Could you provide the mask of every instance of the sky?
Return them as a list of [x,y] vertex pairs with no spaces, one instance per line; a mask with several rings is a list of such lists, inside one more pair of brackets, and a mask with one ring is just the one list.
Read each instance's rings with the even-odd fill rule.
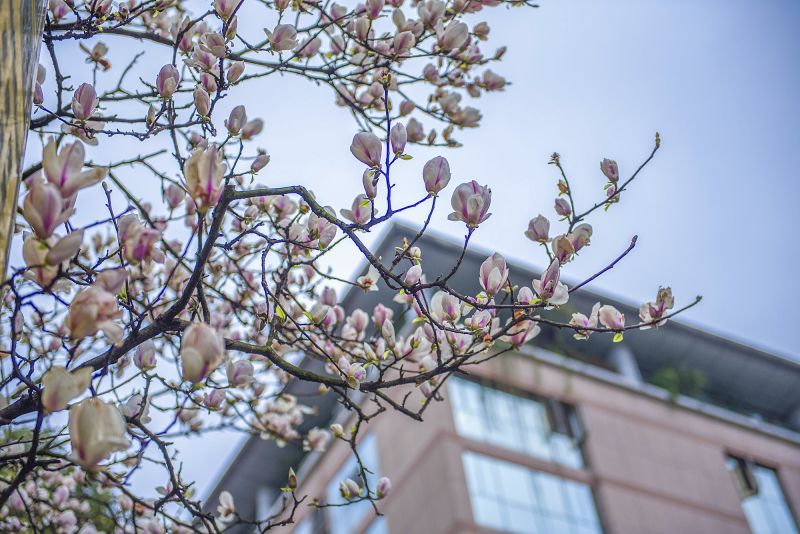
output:
[[[703,302],[683,315],[681,321],[791,358],[800,359],[791,318],[800,291],[796,210],[800,199],[797,170],[800,153],[800,4],[791,1],[697,0],[606,1],[543,0],[539,9],[485,10],[472,18],[491,23],[491,46],[508,45],[503,63],[493,69],[513,82],[503,93],[488,94],[477,103],[484,115],[481,128],[456,133],[462,149],[408,149],[415,159],[392,168],[401,198],[416,199],[422,193],[421,168],[430,156],[445,155],[454,175],[431,225],[438,233],[462,239],[464,224],[447,221],[449,196],[455,184],[473,179],[492,187],[492,217],[475,232],[473,244],[505,255],[510,261],[541,268],[546,265],[540,249],[523,236],[529,219],[541,213],[554,220],[556,169],[547,165],[551,152],[559,151],[580,207],[600,200],[605,181],[598,168],[603,157],[617,159],[624,180],[650,152],[656,130],[662,136],[662,148],[616,207],[590,220],[594,228],[593,244],[563,272],[567,280],[582,280],[605,266],[625,248],[634,234],[640,236],[636,248],[623,262],[588,288],[635,304],[653,299],[659,285],[671,285],[678,306],[703,294]],[[321,203],[344,209],[361,190],[361,166],[347,150],[357,126],[346,111],[334,106],[331,91],[289,76],[268,78],[228,99],[226,105],[245,104],[250,117],[263,117],[266,127],[255,144],[266,147],[273,159],[258,180],[269,186],[301,184],[313,189]],[[219,474],[204,462],[186,462],[203,495]],[[345,253],[332,258],[345,275],[354,265]],[[422,213],[411,213],[402,220],[418,223]],[[231,446],[229,437],[203,443]]]

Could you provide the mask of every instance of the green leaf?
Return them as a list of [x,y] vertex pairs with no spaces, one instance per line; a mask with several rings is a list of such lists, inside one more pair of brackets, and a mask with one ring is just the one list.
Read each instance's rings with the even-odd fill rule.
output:
[[613,342],[616,343],[623,341],[623,333],[621,332],[616,332],[613,338]]
[[400,159],[405,160],[410,160],[414,157],[408,154],[401,154],[399,157]]

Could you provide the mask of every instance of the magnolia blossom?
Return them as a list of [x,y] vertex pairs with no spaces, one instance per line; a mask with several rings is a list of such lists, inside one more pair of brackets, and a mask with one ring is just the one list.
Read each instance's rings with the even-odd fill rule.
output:
[[505,341],[516,347],[520,347],[535,337],[541,332],[541,328],[535,321],[529,320],[524,320],[509,329],[508,334],[504,338]]
[[57,227],[65,223],[74,212],[74,208],[68,208],[62,197],[60,190],[56,185],[34,177],[29,183],[29,191],[24,200],[22,213],[24,218],[30,225],[36,236],[42,239],[48,238]]
[[422,268],[420,264],[416,264],[409,268],[405,275],[403,280],[404,284],[410,286],[415,284],[419,282],[422,276]]
[[214,206],[218,203],[223,191],[223,178],[228,166],[222,162],[216,146],[212,144],[208,149],[199,148],[195,149],[184,165],[184,173],[187,191],[194,201],[198,209],[201,213]]
[[532,285],[534,290],[541,300],[551,305],[562,305],[569,301],[569,294],[567,286],[559,281],[560,275],[560,264],[555,258],[539,280],[533,280]]
[[358,484],[353,480],[349,478],[341,482],[339,488],[341,496],[346,500],[350,500],[356,498],[361,494],[362,490]]
[[331,437],[331,432],[314,427],[309,431],[305,440],[304,439],[303,447],[305,451],[324,451]]
[[366,196],[370,199],[375,199],[377,195],[377,185],[378,185],[380,176],[375,173],[374,169],[366,169],[362,175],[362,182],[365,192]]
[[499,253],[495,253],[485,260],[481,265],[479,273],[479,281],[481,286],[489,296],[493,296],[497,294],[505,284],[507,280],[509,272],[504,258]]
[[298,43],[297,38],[297,32],[293,25],[287,24],[278,24],[271,33],[268,32],[269,39],[272,49],[279,52],[282,51],[290,50],[296,47]]
[[624,319],[624,315],[611,305],[604,305],[599,308],[598,315],[600,323],[607,328],[618,331],[623,330],[625,325]]
[[461,317],[461,304],[458,298],[450,294],[443,291],[439,291],[431,298],[430,312],[433,317],[439,321],[454,323]]
[[317,245],[320,249],[324,249],[328,247],[335,237],[338,230],[337,226],[326,219],[315,214],[311,213],[308,218],[307,225],[310,239],[318,241]]
[[469,40],[469,29],[466,23],[460,22],[452,22],[445,28],[437,31],[438,37],[438,44],[441,49],[448,51],[461,48]]
[[217,507],[217,511],[220,515],[220,520],[225,521],[229,521],[235,518],[235,509],[236,511],[234,500],[229,491],[222,491],[219,496],[219,506]]
[[138,419],[141,423],[146,424],[151,420],[149,416],[150,401],[149,397],[144,397],[138,393],[131,396],[126,403],[120,405],[119,409],[123,416],[129,419]]
[[565,263],[571,260],[575,252],[573,241],[567,236],[561,235],[553,238],[551,245],[554,256],[561,264]]
[[253,138],[260,133],[263,129],[264,124],[262,119],[258,118],[246,122],[242,128],[241,133],[241,138],[244,140],[249,140]]
[[227,376],[229,384],[234,387],[240,387],[245,386],[253,382],[254,366],[249,360],[238,360],[236,361],[229,361],[226,367]]
[[217,330],[205,323],[193,323],[184,331],[180,353],[183,378],[194,383],[200,383],[225,360],[226,354],[224,340]]
[[214,0],[214,8],[216,12],[222,19],[227,21],[233,14],[241,0]]
[[122,315],[117,303],[116,297],[101,287],[93,285],[77,293],[70,305],[65,324],[70,333],[71,339],[81,339],[95,334],[99,331],[103,332],[108,340],[117,345],[122,342],[123,328],[116,322]]
[[238,135],[247,121],[247,117],[245,108],[243,105],[239,105],[234,107],[230,114],[228,119],[224,123],[228,131],[232,135]]
[[391,480],[387,477],[381,477],[378,481],[376,487],[376,492],[378,499],[381,499],[387,497],[391,490]]
[[234,61],[229,65],[227,72],[227,78],[229,83],[232,84],[236,83],[242,75],[245,69],[245,63],[242,61]]
[[392,149],[395,155],[400,155],[404,152],[407,142],[407,132],[405,127],[401,122],[397,122],[392,127],[390,131],[390,141]]
[[365,164],[372,167],[381,167],[382,144],[379,138],[371,132],[358,132],[353,138],[350,148],[351,153],[360,161]]
[[126,450],[130,443],[125,436],[126,428],[125,422],[119,410],[113,405],[92,397],[84,400],[70,409],[69,420],[69,431],[72,449],[71,459],[85,469],[92,469],[114,452]]
[[536,242],[545,243],[549,240],[550,221],[541,214],[530,220],[528,225],[528,229],[525,233],[525,236],[531,240]]
[[[643,304],[640,308],[639,314],[642,322],[648,323],[652,323],[657,321],[656,326],[662,326],[666,321],[666,319],[662,319],[667,312],[674,307],[674,300],[671,289],[668,287],[664,288],[660,287],[658,291],[656,301]],[[648,329],[652,325],[645,325],[640,329]]]
[[427,192],[431,195],[435,195],[448,185],[451,175],[450,168],[447,159],[441,156],[438,156],[426,162],[423,168],[423,181]]
[[166,260],[164,253],[154,245],[161,239],[161,232],[157,230],[147,227],[139,221],[138,217],[134,214],[128,214],[119,219],[119,233],[120,239],[123,243],[124,255],[127,260],[133,264],[137,264],[152,260],[158,263],[162,263]]
[[377,283],[380,279],[380,274],[376,267],[371,264],[367,273],[363,276],[357,278],[356,282],[360,287],[366,291],[378,291]]
[[94,88],[91,84],[83,83],[78,88],[73,95],[71,106],[76,119],[83,121],[89,119],[94,112],[99,102]]
[[202,117],[207,117],[210,110],[210,95],[202,85],[198,85],[194,90],[193,95],[193,100],[198,113]]
[[165,64],[160,70],[156,80],[156,88],[160,96],[165,99],[170,99],[177,89],[180,81],[180,75],[176,67],[171,64]]
[[64,199],[69,199],[79,190],[98,183],[106,176],[108,169],[96,167],[85,171],[81,171],[84,163],[85,149],[80,141],[64,145],[57,154],[56,140],[51,137],[44,150],[42,164],[45,176],[48,182],[58,187]]
[[616,184],[619,179],[619,173],[618,166],[616,161],[605,158],[600,162],[600,167],[602,172],[608,179],[612,183]]
[[338,362],[338,367],[345,378],[349,387],[353,389],[359,389],[361,383],[366,377],[366,369],[359,363],[355,362],[351,363],[343,355]]
[[370,219],[372,214],[372,205],[369,197],[364,194],[359,194],[354,200],[350,209],[345,209],[339,210],[342,216],[356,224],[362,225],[367,223]]
[[563,198],[556,198],[554,208],[557,214],[563,217],[568,217],[571,213],[571,207],[568,201]]
[[88,367],[71,372],[62,366],[54,366],[45,373],[42,378],[42,385],[44,389],[42,396],[42,404],[48,412],[52,412],[64,409],[69,401],[82,394],[90,386],[92,375],[92,369]]
[[491,189],[486,186],[481,186],[475,180],[459,185],[452,195],[451,202],[454,212],[448,215],[448,219],[455,221],[459,220],[465,222],[468,227],[472,228],[476,227],[490,217],[492,213],[488,213],[491,203]]
[[570,234],[566,235],[576,253],[584,247],[589,245],[593,230],[590,224],[583,223],[576,226]]
[[[45,264],[56,266],[71,258],[77,254],[82,246],[84,234],[84,230],[80,229],[72,232],[59,239],[53,244],[51,244],[45,258]],[[55,238],[52,238],[48,241],[52,241]]]
[[156,357],[155,346],[152,340],[147,340],[137,347],[133,357],[133,361],[137,368],[144,370],[149,370],[155,368],[157,361]]
[[574,338],[578,340],[586,339],[592,334],[592,330],[588,329],[597,327],[600,304],[599,302],[593,306],[589,317],[587,317],[581,313],[573,313],[569,324],[575,328]]

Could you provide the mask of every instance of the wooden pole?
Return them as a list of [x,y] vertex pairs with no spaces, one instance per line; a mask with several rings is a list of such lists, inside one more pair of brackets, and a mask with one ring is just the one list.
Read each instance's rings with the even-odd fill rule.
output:
[[33,88],[38,63],[39,51],[46,7],[46,0],[0,0],[0,280],[5,279],[10,245],[15,223],[18,192],[21,181],[21,175],[32,102]]

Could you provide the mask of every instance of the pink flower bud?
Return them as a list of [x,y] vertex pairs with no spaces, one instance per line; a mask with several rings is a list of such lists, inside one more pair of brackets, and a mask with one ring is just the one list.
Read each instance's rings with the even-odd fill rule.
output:
[[407,134],[405,126],[402,123],[398,122],[391,128],[390,135],[390,140],[393,151],[395,155],[400,155],[404,152],[407,141]]
[[198,113],[202,117],[207,117],[210,109],[210,97],[208,92],[199,84],[194,90],[193,96],[194,100],[194,103]]
[[392,46],[395,55],[400,56],[407,56],[416,43],[416,40],[412,32],[408,31],[397,32],[394,38]]
[[340,210],[341,215],[355,224],[364,224],[370,220],[372,211],[370,198],[364,194],[359,194],[354,200],[350,209],[344,209]]
[[257,118],[246,122],[241,132],[241,138],[244,140],[249,140],[262,132],[263,128],[263,119]]
[[73,213],[75,209],[65,209],[64,201],[58,187],[35,177],[30,182],[30,188],[23,204],[23,216],[30,225],[36,236],[42,239],[48,238],[58,226],[64,223]]
[[378,499],[382,499],[389,495],[391,488],[391,480],[387,477],[381,477],[378,481],[376,488],[377,495]]
[[247,118],[245,107],[242,105],[238,105],[232,109],[228,119],[224,123],[228,131],[232,135],[238,135],[246,122]]
[[466,23],[460,22],[451,22],[444,30],[439,33],[438,38],[438,45],[442,50],[449,51],[460,48],[467,43],[469,36],[469,29]]
[[227,54],[227,50],[225,38],[221,34],[214,32],[207,32],[201,36],[199,44],[203,49],[209,52],[217,58],[219,59],[224,58]]
[[533,241],[543,243],[547,242],[549,238],[550,221],[541,214],[529,221],[528,229],[525,233],[526,237]]
[[94,87],[90,84],[83,82],[73,94],[72,103],[72,109],[76,119],[83,121],[89,119],[94,112],[99,102]]
[[611,305],[604,305],[599,308],[599,320],[601,324],[607,328],[619,331],[623,330],[625,325],[624,320],[624,315]]
[[328,443],[330,440],[331,436],[330,432],[314,427],[308,433],[303,446],[304,450],[309,451],[325,451]]
[[269,36],[269,41],[273,50],[280,52],[290,50],[297,46],[297,32],[293,25],[287,24],[279,24]]
[[364,170],[362,177],[362,182],[365,192],[366,196],[370,199],[376,198],[377,194],[377,188],[380,176],[371,169]]
[[237,6],[241,0],[214,0],[214,8],[218,16],[222,19],[226,21],[232,16]]
[[221,196],[223,188],[223,180],[227,167],[220,159],[216,145],[212,146],[206,149],[196,148],[184,165],[184,174],[188,192],[194,201],[197,208],[203,212],[217,204]]
[[156,88],[161,97],[165,99],[171,98],[177,89],[180,81],[180,76],[176,67],[171,64],[165,64],[160,70],[156,80]]
[[240,78],[244,71],[245,67],[245,63],[242,61],[235,61],[230,64],[227,73],[227,77],[228,83],[233,84],[237,82]]
[[146,370],[155,369],[157,362],[154,342],[148,340],[139,345],[134,353],[133,360],[135,366],[142,370]]
[[571,213],[571,208],[569,202],[563,198],[556,198],[555,201],[554,208],[557,214],[563,217],[568,217]]
[[572,232],[567,237],[570,241],[575,252],[577,252],[589,244],[593,231],[591,225],[586,223],[583,223],[576,226]]
[[117,294],[126,282],[128,275],[127,271],[123,268],[103,270],[97,277],[95,283],[99,287],[112,294]]
[[443,156],[438,156],[425,163],[423,170],[423,179],[427,192],[431,195],[435,195],[447,186],[451,177],[450,167],[448,162]]
[[491,203],[491,189],[486,186],[481,186],[475,180],[459,185],[454,192],[451,199],[451,204],[454,210],[448,217],[449,220],[465,222],[468,227],[472,228],[476,227],[490,217],[492,213],[488,213]]
[[173,209],[177,208],[183,201],[185,197],[185,192],[183,188],[176,184],[171,184],[165,188],[164,196],[170,208]]
[[422,270],[421,265],[416,264],[409,268],[405,275],[404,280],[404,284],[410,286],[418,283],[421,278],[422,274]]
[[384,6],[384,0],[366,0],[365,11],[368,17],[374,20],[379,17]]
[[216,410],[220,408],[222,404],[225,399],[225,394],[224,390],[219,389],[215,389],[205,393],[203,400],[206,407],[212,410]]
[[500,292],[507,280],[509,272],[504,258],[499,253],[495,253],[485,260],[480,267],[480,271],[479,281],[481,286],[489,296],[493,296]]
[[607,177],[609,181],[615,184],[619,181],[619,172],[617,162],[606,158],[601,161],[600,166],[602,173]]
[[226,366],[227,375],[229,384],[234,387],[241,387],[251,383],[254,379],[253,375],[254,371],[253,364],[247,360],[239,360],[235,362],[231,361]]
[[212,327],[205,323],[193,323],[184,331],[180,353],[183,378],[194,383],[201,382],[224,361],[226,355],[224,341],[221,335]]
[[254,172],[258,172],[268,164],[270,160],[270,156],[266,154],[262,153],[256,157],[251,165],[251,170]]
[[382,144],[379,138],[370,132],[359,132],[353,138],[350,148],[351,153],[360,161],[365,164],[372,167],[381,167]]
[[349,478],[341,482],[339,488],[341,496],[346,500],[354,499],[358,497],[362,491],[360,487],[356,482]]

